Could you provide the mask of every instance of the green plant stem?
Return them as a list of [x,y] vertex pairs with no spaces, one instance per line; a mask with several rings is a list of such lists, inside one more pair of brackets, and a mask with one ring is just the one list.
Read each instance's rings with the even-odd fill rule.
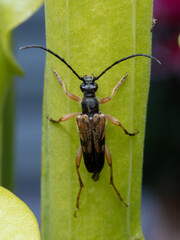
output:
[[9,87],[12,87],[12,79],[15,74],[22,75],[24,74],[18,65],[13,55],[11,41],[11,31],[21,23],[31,16],[34,12],[38,10],[41,5],[43,4],[43,0],[29,0],[25,1],[19,0],[11,0],[7,1],[0,1],[0,64],[0,184],[12,190],[12,181],[13,177],[11,173],[12,173],[12,157],[13,153],[12,149],[13,135],[13,119],[14,107],[12,103],[11,95],[7,95],[10,91],[14,91]]
[[[80,171],[83,182],[85,186],[82,191],[80,202],[80,208],[77,219],[73,216],[79,185],[75,167],[75,157],[80,144],[74,118],[61,124],[53,124],[47,120],[47,116],[57,119],[69,113],[82,111],[80,105],[66,97],[59,82],[52,73],[51,68],[56,70],[65,83],[68,91],[82,97],[79,87],[80,82],[66,66],[52,55],[47,55],[46,65],[43,111],[42,172],[42,237],[46,240],[66,239],[81,240],[110,240],[144,239],[141,229],[140,214],[141,184],[144,135],[150,71],[150,60],[142,57],[134,58],[121,63],[110,70],[101,78],[97,82],[99,86],[97,94],[98,98],[110,96],[112,90],[121,78],[128,73],[129,77],[122,85],[110,102],[102,106],[100,110],[117,118],[131,133],[139,129],[139,134],[134,137],[126,136],[120,128],[108,123],[106,135],[106,143],[110,150],[112,156],[114,175],[114,182],[124,199],[130,206],[127,208],[123,206],[109,182],[110,170],[106,162],[98,182],[94,183],[91,178],[92,174],[88,173],[82,160]],[[151,54],[151,37],[152,1],[104,0],[71,1],[59,0],[45,0],[45,6],[47,47],[61,56],[75,69],[80,76],[92,73],[96,76],[115,61],[132,54],[140,53]]]
[[[9,34],[5,37],[4,38],[4,34],[0,33],[0,61],[1,65],[0,70],[0,77],[1,75],[0,82],[0,185],[4,184],[3,178],[3,174],[5,174],[3,167],[3,161],[6,161],[7,165],[9,165],[9,169],[11,169],[11,165],[12,159],[4,159],[4,147],[7,147],[9,152],[11,152],[11,146],[5,146],[4,143],[4,136],[9,137],[9,131],[6,129],[9,129],[7,125],[3,124],[7,121],[9,121],[4,118],[4,114],[7,109],[5,104],[8,91],[12,78],[14,71],[11,67],[4,51],[4,44],[5,40],[8,44],[10,40],[10,34]],[[8,168],[6,174],[9,175],[9,171]]]
[[[2,185],[2,121],[0,118],[0,185]],[[0,114],[2,117],[2,111],[0,107]]]

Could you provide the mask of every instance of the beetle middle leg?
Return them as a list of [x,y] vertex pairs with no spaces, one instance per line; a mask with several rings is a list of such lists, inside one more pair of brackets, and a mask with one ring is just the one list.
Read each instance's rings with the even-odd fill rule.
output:
[[99,100],[99,104],[103,104],[111,100],[115,93],[119,87],[128,76],[128,73],[125,77],[124,75],[123,77],[114,88],[112,92],[110,97],[106,97]]
[[139,133],[139,131],[131,133],[127,131],[125,127],[124,128],[120,122],[118,122],[120,121],[115,118],[107,114],[105,114],[106,118],[114,124],[114,125],[119,126],[122,128],[125,133],[126,134],[130,136],[134,136]]
[[77,153],[76,160],[76,169],[79,181],[80,187],[77,197],[76,204],[76,208],[74,213],[74,217],[76,217],[76,214],[79,209],[79,201],[82,189],[84,186],[84,185],[81,178],[79,170],[80,165],[82,157],[82,147],[80,146]]
[[54,119],[48,116],[47,119],[54,123],[58,123],[66,121],[72,118],[81,114],[82,113],[72,113],[67,115],[66,115],[62,117],[57,120]]
[[66,88],[64,83],[56,71],[51,69],[54,74],[60,83],[63,89],[63,90],[68,97],[75,101],[80,102],[81,102],[81,98],[80,98],[77,96],[69,92],[67,92]]
[[110,168],[110,183],[113,187],[121,202],[127,207],[129,206],[129,205],[125,203],[122,197],[117,189],[114,184],[113,177],[112,163],[112,159],[108,148],[105,144],[105,153],[108,164]]

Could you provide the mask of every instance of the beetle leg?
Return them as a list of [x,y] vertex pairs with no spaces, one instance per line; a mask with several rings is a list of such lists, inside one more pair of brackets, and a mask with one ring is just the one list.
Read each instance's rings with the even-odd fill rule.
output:
[[114,124],[114,125],[119,126],[122,128],[125,133],[126,134],[132,136],[134,136],[139,133],[139,131],[131,133],[130,133],[123,127],[119,121],[120,120],[118,120],[115,118],[107,114],[105,114],[106,118]]
[[119,198],[122,203],[127,207],[129,206],[129,205],[125,203],[119,192],[115,186],[114,184],[113,177],[112,163],[112,159],[108,148],[105,144],[105,153],[108,164],[110,168],[110,183],[113,187]]
[[124,81],[128,76],[128,73],[125,77],[124,75],[123,77],[114,88],[112,92],[110,97],[106,97],[99,100],[99,104],[103,104],[111,100],[115,93],[119,87]]
[[56,71],[51,69],[54,74],[60,83],[63,89],[63,90],[67,96],[75,101],[80,102],[81,102],[81,98],[80,98],[77,96],[71,93],[66,91],[66,88],[64,83]]
[[81,114],[82,113],[71,113],[73,114],[69,114],[64,116],[57,120],[55,120],[51,118],[50,119],[48,115],[47,119],[54,123],[58,123],[66,121],[72,118]]
[[74,213],[74,217],[76,217],[76,214],[79,209],[79,201],[82,189],[84,186],[84,185],[81,178],[79,170],[80,165],[82,156],[82,147],[80,146],[77,153],[76,160],[76,169],[79,181],[80,187],[77,197],[76,204],[76,208]]

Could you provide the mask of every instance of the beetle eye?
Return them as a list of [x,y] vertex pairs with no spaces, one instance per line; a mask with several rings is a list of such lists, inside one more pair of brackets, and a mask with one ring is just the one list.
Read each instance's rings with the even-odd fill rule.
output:
[[85,84],[83,82],[80,86],[81,91],[84,92],[85,88]]
[[94,90],[97,91],[98,87],[97,83],[95,81],[94,83]]

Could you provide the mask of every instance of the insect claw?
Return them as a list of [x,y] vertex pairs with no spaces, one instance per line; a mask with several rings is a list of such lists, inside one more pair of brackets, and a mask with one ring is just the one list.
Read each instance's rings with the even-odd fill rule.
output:
[[77,217],[76,212],[77,214],[78,209],[77,207],[74,212],[74,217]]
[[129,207],[129,204],[128,204],[123,201],[124,202],[122,202],[124,206]]
[[137,135],[138,133],[139,135],[139,130],[138,130],[135,132],[130,134],[133,136]]
[[130,136],[134,136],[138,134],[139,133],[138,129],[136,132],[130,133],[126,130],[124,130],[126,134]]
[[125,80],[128,76],[128,72],[124,78]]

